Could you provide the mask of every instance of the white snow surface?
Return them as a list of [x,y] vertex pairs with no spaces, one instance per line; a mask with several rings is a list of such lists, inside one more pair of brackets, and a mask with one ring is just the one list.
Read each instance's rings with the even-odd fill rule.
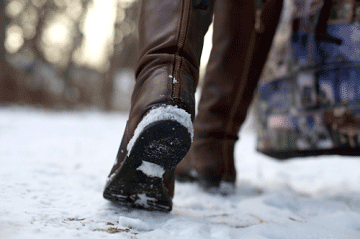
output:
[[191,140],[193,137],[193,128],[191,119],[191,115],[184,110],[177,107],[178,106],[166,105],[162,105],[152,109],[145,115],[136,128],[134,134],[132,138],[129,142],[127,146],[128,154],[129,155],[132,148],[137,139],[141,133],[144,129],[146,127],[150,124],[158,121],[167,120],[172,120],[176,121],[185,127],[191,135]]
[[239,238],[254,239],[275,238],[279,239],[312,238],[360,239],[360,158],[333,156],[325,156],[293,160],[282,163],[260,154],[255,151],[256,136],[246,128],[242,130],[241,139],[236,146],[236,166],[238,174],[236,187],[230,196],[224,196],[203,192],[196,184],[184,183],[176,183],[173,211],[169,213],[153,212],[120,207],[102,198],[102,192],[107,176],[113,164],[127,119],[127,115],[115,114],[103,114],[99,112],[62,113],[16,107],[0,108],[0,239],[25,238],[47,239],[52,238],[180,238]]

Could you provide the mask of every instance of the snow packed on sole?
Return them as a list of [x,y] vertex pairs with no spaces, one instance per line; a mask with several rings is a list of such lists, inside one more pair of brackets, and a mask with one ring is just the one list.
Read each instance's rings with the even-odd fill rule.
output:
[[176,166],[188,152],[191,144],[191,135],[186,127],[174,120],[165,120],[155,122],[145,127],[136,140],[129,153],[122,163],[120,167],[109,179],[105,187],[103,197],[127,207],[143,208],[148,210],[167,211],[171,211],[172,207],[172,198],[164,184],[162,176],[167,171],[174,170]]

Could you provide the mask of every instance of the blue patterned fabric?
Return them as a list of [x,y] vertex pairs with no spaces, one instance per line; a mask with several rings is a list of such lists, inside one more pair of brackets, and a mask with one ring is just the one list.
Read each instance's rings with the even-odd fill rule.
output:
[[276,158],[282,159],[303,156],[331,154],[360,155],[360,45],[359,6],[357,1],[339,1],[333,0],[327,16],[324,31],[319,28],[319,23],[325,14],[321,14],[322,8],[309,14],[303,14],[294,18],[292,36],[290,42],[292,49],[292,59],[289,74],[285,78],[269,80],[259,85],[260,115],[261,128],[259,130],[257,147],[259,151]]

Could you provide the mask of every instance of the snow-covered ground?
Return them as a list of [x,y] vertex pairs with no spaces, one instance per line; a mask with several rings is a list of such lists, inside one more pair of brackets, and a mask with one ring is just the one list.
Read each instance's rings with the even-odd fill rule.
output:
[[177,183],[174,201],[174,207],[172,213],[162,213],[120,208],[102,198],[102,190],[109,171],[113,164],[127,119],[127,115],[115,114],[104,114],[97,112],[57,113],[40,110],[13,107],[0,109],[0,238],[67,238],[222,238],[281,238],[285,239],[298,238],[339,238],[360,239],[360,158],[332,156],[295,160],[280,163],[260,154],[255,151],[255,136],[251,131],[244,129],[236,149],[238,180],[235,194],[227,197],[205,193],[195,185],[184,183]]

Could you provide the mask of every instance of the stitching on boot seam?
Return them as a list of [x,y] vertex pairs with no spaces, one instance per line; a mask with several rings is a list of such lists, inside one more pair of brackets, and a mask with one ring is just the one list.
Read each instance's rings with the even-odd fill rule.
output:
[[[182,60],[182,58],[179,54],[184,45],[186,41],[186,37],[189,24],[190,21],[189,21],[191,13],[190,1],[189,0],[186,0],[182,1],[182,8],[179,33],[177,43],[177,51],[175,54],[175,58],[173,74],[172,75],[181,83],[182,79],[180,79],[180,72]],[[176,99],[181,97],[181,90],[180,83],[175,83],[172,80],[172,97]]]

